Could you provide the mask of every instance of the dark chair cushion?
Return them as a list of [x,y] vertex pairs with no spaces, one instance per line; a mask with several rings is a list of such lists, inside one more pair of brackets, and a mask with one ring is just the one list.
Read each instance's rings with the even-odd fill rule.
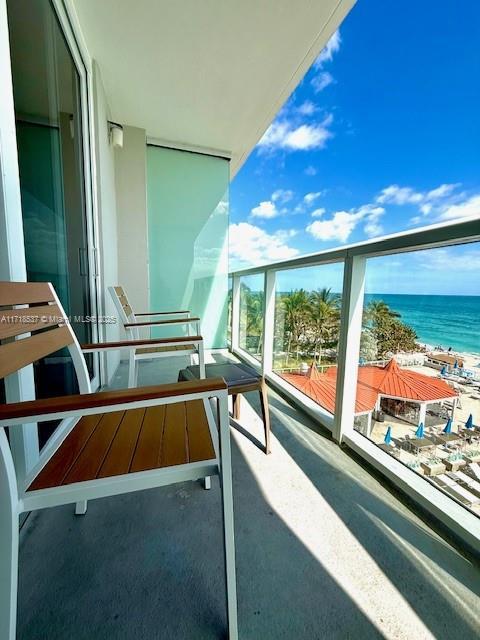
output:
[[[245,385],[246,386],[259,383],[263,377],[258,373],[253,368],[247,365],[239,363],[212,363],[206,365],[206,378],[221,377],[226,381],[228,387]],[[200,377],[199,369],[199,365],[192,365],[180,371],[178,379],[180,381],[190,380]]]

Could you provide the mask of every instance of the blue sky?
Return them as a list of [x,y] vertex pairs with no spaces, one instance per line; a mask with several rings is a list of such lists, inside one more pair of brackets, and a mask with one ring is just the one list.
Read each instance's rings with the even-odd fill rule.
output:
[[[438,222],[480,214],[480,1],[462,0],[460,12],[457,2],[432,0],[398,2],[393,0],[359,0],[263,137],[231,185],[230,200],[231,223],[230,246],[231,269],[278,260]],[[436,252],[426,264],[426,254],[392,260],[388,289],[399,290],[396,273],[400,265],[410,293],[444,292],[479,295],[480,249],[478,245]],[[463,278],[445,278],[461,260]],[[415,267],[421,267],[426,275],[419,280]]]

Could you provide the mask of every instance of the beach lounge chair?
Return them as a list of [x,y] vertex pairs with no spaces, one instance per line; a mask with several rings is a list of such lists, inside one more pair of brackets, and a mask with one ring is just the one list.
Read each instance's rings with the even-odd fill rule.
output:
[[[116,495],[219,475],[222,497],[229,639],[237,639],[233,508],[227,388],[223,378],[197,380],[143,388],[92,393],[88,371],[82,351],[51,283],[8,283],[0,285],[0,380],[60,349],[67,348],[72,359],[80,391],[77,395],[0,405],[0,640],[15,640],[19,533],[19,515],[24,512],[66,504],[77,504],[77,513],[85,513],[88,500]],[[25,479],[17,475],[6,432],[25,424],[52,420],[61,422],[42,450],[38,463]],[[98,350],[112,348],[109,344],[98,344]],[[128,348],[137,348],[137,341],[129,341]],[[141,519],[133,525],[141,527]]]
[[474,462],[469,465],[469,468],[475,477],[479,480],[480,480],[480,464]]
[[[160,358],[175,356],[197,356],[200,369],[200,378],[205,378],[205,371],[203,342],[200,331],[200,318],[190,316],[189,310],[177,311],[153,312],[134,313],[122,286],[111,286],[109,290],[125,332],[128,339],[140,340],[141,332],[149,332],[153,328],[186,327],[187,335],[165,338],[163,343],[153,346],[142,346],[129,352],[129,363],[128,384],[129,388],[136,387],[138,374],[138,364],[140,360]],[[158,317],[161,319],[147,320],[148,317]],[[167,316],[179,316],[172,318],[164,319]]]
[[453,478],[460,484],[466,488],[472,493],[476,496],[480,498],[480,482],[475,480],[471,478],[462,471],[458,471],[447,474],[452,478]]
[[464,505],[469,507],[480,503],[480,498],[479,498],[463,487],[458,485],[452,478],[449,478],[446,474],[442,474],[435,477],[435,482],[447,493],[456,499]]

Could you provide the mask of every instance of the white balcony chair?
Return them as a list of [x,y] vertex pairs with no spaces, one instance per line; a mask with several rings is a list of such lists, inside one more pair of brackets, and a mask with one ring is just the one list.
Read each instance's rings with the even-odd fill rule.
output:
[[[146,359],[153,359],[176,355],[190,356],[192,365],[195,354],[198,358],[198,363],[201,368],[201,378],[205,377],[203,342],[199,342],[200,334],[200,318],[190,316],[189,310],[177,311],[134,313],[122,286],[111,286],[109,290],[125,332],[128,338],[140,339],[142,329],[148,331],[155,327],[185,326],[187,330],[187,335],[166,339],[164,344],[154,347],[142,347],[130,351],[129,364],[128,384],[129,388],[136,387],[138,375],[138,361]],[[154,317],[179,316],[167,319],[145,320],[144,317]]]
[[[77,513],[85,513],[88,500],[219,475],[222,495],[227,598],[228,638],[237,639],[235,563],[230,443],[226,383],[220,378],[132,389],[92,393],[84,357],[51,283],[0,283],[0,379],[62,348],[69,348],[81,394],[55,398],[0,405],[0,640],[15,640],[19,533],[19,515],[23,512],[72,503],[77,503]],[[25,479],[18,478],[5,429],[14,429],[26,422],[62,420],[43,449],[38,463]],[[217,410],[216,421],[211,406],[215,401]],[[137,348],[134,340],[127,347]]]

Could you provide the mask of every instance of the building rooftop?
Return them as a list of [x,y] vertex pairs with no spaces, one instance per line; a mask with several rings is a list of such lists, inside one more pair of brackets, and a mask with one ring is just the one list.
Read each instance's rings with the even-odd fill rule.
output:
[[[400,368],[393,357],[385,367],[369,366],[359,367],[355,410],[356,414],[360,414],[372,411],[375,407],[379,394],[386,396],[419,402],[429,402],[457,397],[458,393],[444,381],[426,376],[420,373]],[[281,374],[284,379],[333,414],[335,407],[336,379],[337,367],[329,367],[326,373],[320,373],[314,363],[306,375],[294,373],[285,373]]]

